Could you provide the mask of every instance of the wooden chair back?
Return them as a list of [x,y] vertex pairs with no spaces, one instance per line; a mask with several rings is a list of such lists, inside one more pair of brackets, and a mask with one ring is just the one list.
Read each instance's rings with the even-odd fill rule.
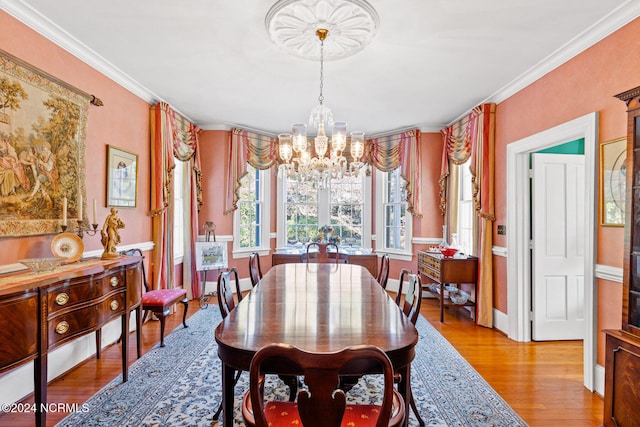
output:
[[404,298],[404,302],[402,308],[403,312],[415,326],[420,310],[422,298],[422,286],[420,276],[417,274],[408,274],[408,284],[407,291]]
[[380,268],[378,272],[377,281],[385,290],[387,285],[389,273],[389,265],[390,259],[388,254],[383,254],[381,258],[380,264]]
[[[337,245],[332,243],[328,244],[308,243],[306,250],[306,263],[326,263],[335,262],[336,264],[340,262],[341,258],[340,259],[339,249]],[[309,250],[312,248],[317,248],[317,252]],[[333,249],[330,253],[329,249]]]
[[251,282],[254,288],[261,279],[262,279],[263,275],[261,270],[259,253],[255,252],[250,255],[249,260],[249,270]]
[[[264,347],[257,352],[251,361],[249,399],[245,396],[243,403],[243,415],[249,414],[247,400],[250,400],[251,411],[253,415],[253,420],[246,420],[251,426],[254,422],[257,427],[266,427],[271,424],[278,425],[279,418],[284,417],[300,417],[296,424],[308,427],[339,427],[344,417],[348,417],[357,410],[367,407],[368,421],[357,423],[363,425],[380,427],[389,425],[392,418],[399,423],[404,419],[404,414],[402,398],[393,387],[393,369],[389,358],[380,348],[370,345],[364,345],[349,347],[335,353],[310,353],[293,346],[284,344],[273,344]],[[381,405],[346,405],[345,393],[337,388],[341,370],[345,365],[354,366],[357,361],[368,368],[379,364],[384,377],[384,387],[381,391],[382,399]],[[263,391],[264,372],[262,366],[268,366],[268,371],[276,366],[294,366],[304,378],[304,383],[308,388],[299,391],[297,397],[297,410],[294,402],[267,402],[269,409],[276,405],[287,410],[271,410],[266,415]],[[394,402],[399,403],[400,408],[395,408]]]
[[235,284],[238,302],[242,301],[242,294],[240,291],[239,278],[237,269],[232,268],[226,271],[221,271],[218,276],[217,283],[217,295],[219,307],[222,317],[224,318],[235,308],[236,304],[234,297],[231,283],[232,279],[235,280]]
[[399,285],[398,292],[395,299],[396,304],[401,308],[402,296],[404,289],[404,284],[407,279],[408,279],[408,275],[412,274],[410,269],[403,268],[400,273],[399,280]]

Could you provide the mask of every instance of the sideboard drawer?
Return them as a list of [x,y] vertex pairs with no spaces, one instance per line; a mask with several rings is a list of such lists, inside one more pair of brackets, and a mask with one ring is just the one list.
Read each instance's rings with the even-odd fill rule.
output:
[[73,311],[50,317],[48,321],[48,329],[49,349],[59,344],[75,337],[99,328],[110,320],[123,314],[125,310],[125,292],[122,291],[117,293],[110,295],[98,303],[82,308],[77,309]]
[[98,275],[90,278],[72,279],[49,289],[47,294],[48,310],[49,315],[55,314],[58,311],[64,309],[96,299],[115,291],[123,290],[125,286],[125,276],[123,271],[118,271],[114,273],[102,276]]

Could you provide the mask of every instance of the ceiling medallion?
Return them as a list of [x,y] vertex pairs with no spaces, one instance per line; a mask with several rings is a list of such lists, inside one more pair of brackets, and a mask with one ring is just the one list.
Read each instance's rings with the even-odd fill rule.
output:
[[320,58],[320,47],[317,41],[316,31],[320,29],[326,29],[331,36],[327,38],[324,47],[324,60],[332,60],[348,57],[358,52],[371,42],[376,32],[379,22],[377,13],[369,3],[363,0],[278,0],[268,12],[265,19],[265,25],[273,42],[287,51],[297,56],[307,59],[316,60]]

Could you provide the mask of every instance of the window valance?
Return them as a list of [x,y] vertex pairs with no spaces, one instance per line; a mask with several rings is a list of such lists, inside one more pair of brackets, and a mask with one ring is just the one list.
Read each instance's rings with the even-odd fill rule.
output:
[[421,162],[419,138],[420,134],[419,130],[411,130],[405,132],[369,140],[369,163],[379,170],[384,172],[388,172],[400,167],[400,172],[402,177],[406,182],[408,209],[414,216],[422,216],[421,207],[422,207],[421,196]]
[[231,132],[229,163],[224,211],[225,215],[231,213],[237,209],[237,203],[239,199],[240,180],[247,174],[247,163],[253,167],[260,170],[266,170],[277,164],[278,158],[278,153],[277,138],[259,134],[237,128],[233,128]]

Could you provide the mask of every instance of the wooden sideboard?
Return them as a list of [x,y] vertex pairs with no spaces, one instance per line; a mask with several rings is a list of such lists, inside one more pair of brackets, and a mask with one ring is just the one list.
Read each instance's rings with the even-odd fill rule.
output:
[[100,351],[100,329],[111,320],[121,317],[122,337],[122,360],[123,382],[128,380],[128,362],[127,358],[129,314],[135,308],[139,319],[142,290],[142,257],[121,257],[113,260],[86,260],[64,266],[53,272],[36,274],[23,272],[0,276],[0,341],[2,345],[0,352],[0,373],[10,370],[28,362],[34,361],[34,391],[36,426],[45,426],[47,397],[48,352],[88,333],[96,332],[97,356]]
[[432,292],[427,286],[423,290],[433,293],[439,301],[440,311],[440,322],[444,322],[444,308],[451,306],[466,306],[475,307],[475,303],[469,300],[463,304],[454,304],[450,299],[445,297],[445,285],[450,284],[458,284],[467,283],[472,285],[475,293],[477,282],[478,258],[473,256],[457,257],[445,257],[439,253],[434,253],[418,251],[418,272],[425,277],[439,285],[438,292]]

